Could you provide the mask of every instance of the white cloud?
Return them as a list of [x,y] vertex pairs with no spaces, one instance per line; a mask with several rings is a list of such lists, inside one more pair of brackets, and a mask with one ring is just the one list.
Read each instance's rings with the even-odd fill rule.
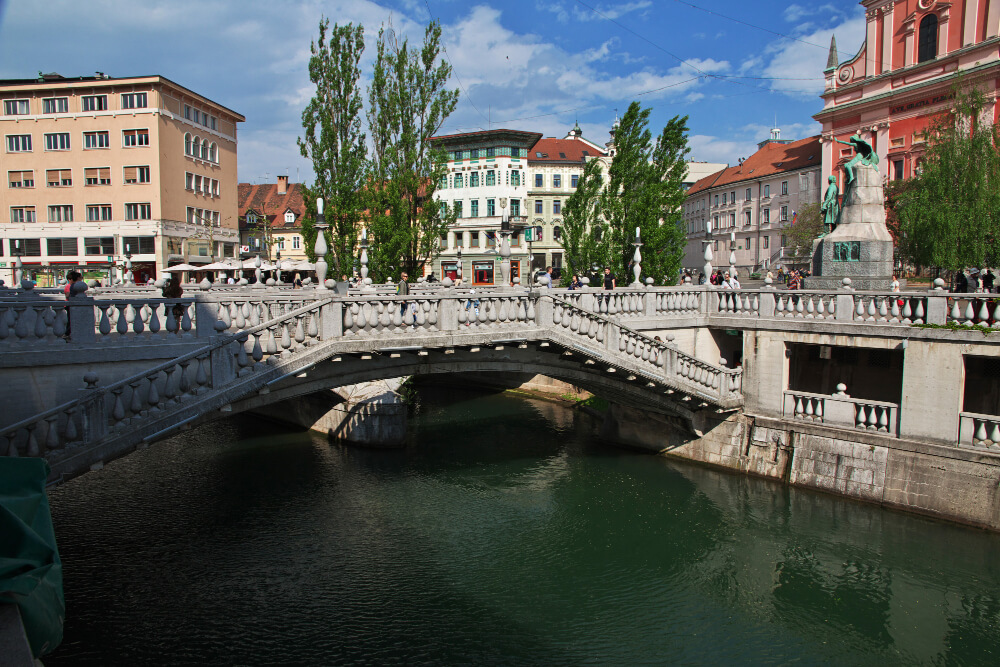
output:
[[610,5],[603,5],[599,3],[594,4],[592,9],[578,5],[573,7],[574,16],[581,21],[588,21],[610,19],[616,19],[632,12],[650,7],[652,4],[652,0],[639,0],[641,1],[619,3]]
[[728,139],[723,139],[713,136],[697,134],[689,137],[689,146],[691,150],[689,158],[696,161],[736,164],[740,157],[747,157],[757,150],[756,143],[751,141]]

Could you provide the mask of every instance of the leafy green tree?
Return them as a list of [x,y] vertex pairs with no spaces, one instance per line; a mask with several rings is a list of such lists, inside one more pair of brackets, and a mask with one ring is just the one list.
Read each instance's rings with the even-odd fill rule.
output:
[[597,239],[607,239],[606,229],[600,214],[600,200],[603,181],[601,163],[598,159],[592,159],[587,161],[578,181],[577,189],[567,199],[563,208],[562,236],[560,240],[563,250],[568,272],[564,272],[562,282],[567,285],[573,274],[582,276],[589,273],[590,267],[594,264],[603,264],[607,256],[607,244]]
[[350,271],[359,234],[359,223],[364,210],[363,191],[367,170],[366,139],[361,130],[361,96],[358,84],[360,73],[359,63],[364,49],[364,31],[361,25],[335,25],[330,31],[328,18],[321,18],[319,25],[319,40],[311,44],[309,67],[310,80],[316,87],[315,94],[303,112],[302,119],[305,136],[297,141],[302,156],[311,159],[315,176],[313,186],[303,187],[303,197],[307,213],[303,216],[302,231],[307,256],[314,261],[316,200],[323,196],[325,222],[330,225],[327,237],[329,251],[325,259],[336,276]]
[[900,255],[913,264],[953,270],[997,264],[1000,259],[1000,128],[992,122],[993,104],[975,84],[962,88],[959,84],[951,110],[940,115],[930,125],[925,156],[919,173],[907,182],[889,184],[887,200],[891,208],[889,219],[898,224],[897,241]]
[[436,134],[457,104],[458,90],[446,89],[452,67],[439,59],[441,30],[439,23],[433,22],[426,27],[422,48],[411,48],[406,39],[400,43],[392,29],[380,29],[367,110],[368,123],[372,138],[371,178],[366,193],[369,215],[369,267],[374,280],[381,281],[405,271],[417,276],[440,253],[439,240],[456,218],[455,212],[434,202],[434,194],[446,172],[447,157],[443,150],[433,146],[429,139]]
[[782,231],[786,241],[786,247],[794,263],[798,264],[810,262],[813,243],[824,231],[824,216],[820,209],[820,203],[804,205],[794,216],[795,223]]
[[668,122],[654,146],[648,124],[651,109],[642,109],[638,102],[632,102],[614,132],[615,154],[610,165],[608,184],[601,196],[601,212],[608,226],[609,257],[612,269],[622,285],[632,281],[630,266],[634,253],[635,229],[639,228],[644,246],[642,250],[644,272],[667,284],[673,284],[676,280],[684,250],[685,236],[680,226],[680,208],[685,196],[681,184],[686,172],[685,158],[688,153],[686,117],[675,117]]

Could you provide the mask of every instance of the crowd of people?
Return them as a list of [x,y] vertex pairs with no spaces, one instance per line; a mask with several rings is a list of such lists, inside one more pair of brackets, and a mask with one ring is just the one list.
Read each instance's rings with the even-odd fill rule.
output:
[[967,272],[964,270],[956,272],[954,282],[953,292],[958,293],[994,293],[996,286],[996,276],[991,269],[986,269],[984,272],[977,268],[972,268]]

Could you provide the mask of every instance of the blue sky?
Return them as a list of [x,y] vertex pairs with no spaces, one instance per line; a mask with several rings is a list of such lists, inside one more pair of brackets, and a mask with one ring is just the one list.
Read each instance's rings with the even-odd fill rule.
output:
[[825,3],[718,0],[514,0],[491,2],[468,0],[299,1],[283,0],[0,0],[0,78],[29,78],[41,71],[79,77],[101,71],[113,76],[161,74],[245,115],[239,131],[239,180],[249,182],[273,181],[278,172],[308,183],[312,168],[299,154],[295,140],[301,133],[301,111],[313,93],[307,71],[309,47],[323,13],[336,23],[361,22],[367,32],[362,76],[368,77],[378,30],[384,22],[417,44],[430,17],[441,20],[448,59],[454,67],[453,86],[461,89],[460,102],[441,132],[473,131],[493,126],[536,131],[561,138],[577,119],[588,138],[603,145],[614,117],[636,99],[653,109],[651,124],[656,134],[674,114],[689,114],[691,159],[732,163],[750,154],[776,121],[784,138],[802,138],[820,131],[811,116],[821,108],[822,77],[831,35],[836,34],[842,61],[856,53],[864,37],[864,9],[854,0]]

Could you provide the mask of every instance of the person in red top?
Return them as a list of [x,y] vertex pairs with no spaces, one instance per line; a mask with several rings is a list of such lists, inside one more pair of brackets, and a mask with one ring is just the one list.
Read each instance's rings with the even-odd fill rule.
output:
[[75,283],[82,279],[82,274],[77,271],[71,271],[67,273],[67,281],[64,290],[65,297],[69,299],[72,295],[72,288]]

